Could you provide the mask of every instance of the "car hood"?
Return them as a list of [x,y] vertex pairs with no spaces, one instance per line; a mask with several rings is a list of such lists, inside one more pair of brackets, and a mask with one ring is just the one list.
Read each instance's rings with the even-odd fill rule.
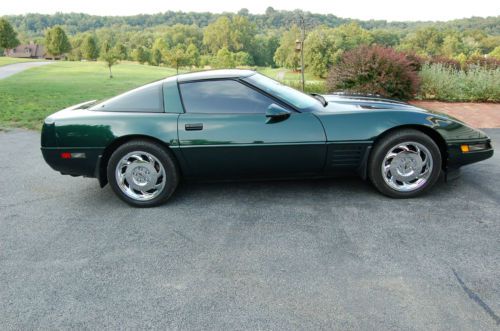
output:
[[387,110],[394,109],[401,110],[405,109],[410,110],[418,110],[427,111],[422,109],[421,109],[404,102],[380,97],[374,96],[350,95],[335,94],[333,95],[322,95],[328,103],[324,110],[331,111],[342,111],[365,110]]
[[424,114],[426,119],[435,122],[443,121],[443,123],[454,123],[462,128],[463,133],[461,137],[468,138],[487,138],[487,135],[482,131],[476,128],[471,127],[462,121],[449,115],[431,110],[420,108],[409,104],[405,102],[381,97],[366,95],[331,94],[333,95],[322,95],[328,103],[322,110],[322,112],[332,114],[360,112],[367,113],[380,111],[386,113],[391,111],[398,112],[399,114],[407,112],[413,113]]
[[375,96],[365,95],[331,94],[333,95],[322,95],[329,104],[322,110],[329,112],[342,112],[363,111],[367,112],[381,110],[385,111],[389,110],[418,112],[423,113],[429,113],[445,119],[451,120],[463,124],[467,124],[462,121],[450,115],[435,111],[417,107],[402,101]]

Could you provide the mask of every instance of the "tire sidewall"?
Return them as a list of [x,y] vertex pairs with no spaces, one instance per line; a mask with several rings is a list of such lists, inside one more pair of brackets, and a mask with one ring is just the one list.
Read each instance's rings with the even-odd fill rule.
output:
[[[118,197],[130,205],[136,207],[150,207],[157,206],[165,202],[174,192],[178,184],[179,179],[178,168],[170,151],[155,143],[147,141],[131,141],[117,148],[110,157],[107,168],[107,175],[111,187]],[[145,201],[136,200],[123,193],[117,183],[115,171],[118,163],[122,157],[129,153],[136,151],[141,151],[149,153],[155,156],[161,163],[165,170],[165,185],[162,191],[158,196],[151,200]]]
[[[428,136],[420,131],[412,130],[401,130],[393,133],[384,138],[376,145],[369,162],[369,178],[378,190],[385,195],[395,198],[411,198],[422,194],[432,188],[438,179],[441,172],[442,160],[441,153],[436,143]],[[382,163],[389,149],[400,143],[409,141],[416,142],[422,144],[429,150],[433,162],[433,166],[431,174],[427,181],[422,187],[410,192],[400,192],[390,187],[384,180],[381,170]]]

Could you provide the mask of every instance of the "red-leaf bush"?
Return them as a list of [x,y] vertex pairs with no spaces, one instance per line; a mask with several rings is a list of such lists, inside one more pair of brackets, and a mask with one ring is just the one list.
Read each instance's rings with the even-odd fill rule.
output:
[[327,90],[331,92],[336,91],[342,91],[359,93],[378,94],[382,96],[396,98],[404,100],[412,98],[418,90],[420,79],[415,69],[417,66],[415,60],[408,59],[405,53],[398,52],[391,48],[374,45],[375,46],[362,46],[344,53],[338,63],[332,67],[327,78]]
[[426,62],[425,58],[424,58],[413,52],[409,52],[411,53],[406,53],[406,58],[409,62],[410,66],[415,72],[419,72],[420,71],[422,67]]

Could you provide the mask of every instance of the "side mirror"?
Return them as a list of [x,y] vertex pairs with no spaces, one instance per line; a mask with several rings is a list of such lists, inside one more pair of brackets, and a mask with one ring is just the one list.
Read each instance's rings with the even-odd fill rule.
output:
[[278,121],[283,120],[287,118],[291,115],[291,112],[278,105],[273,103],[268,108],[265,115],[269,120],[274,121]]

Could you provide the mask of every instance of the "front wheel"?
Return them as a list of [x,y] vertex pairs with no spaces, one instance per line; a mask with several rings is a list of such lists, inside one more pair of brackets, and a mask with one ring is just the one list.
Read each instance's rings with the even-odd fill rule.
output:
[[111,186],[113,190],[122,200],[135,207],[150,207],[159,205],[166,201],[173,193],[178,185],[179,175],[177,167],[173,157],[170,152],[158,144],[147,141],[132,141],[122,145],[116,149],[109,159],[107,170],[107,175]]
[[406,129],[392,133],[385,137],[375,146],[370,158],[369,165],[369,177],[375,187],[383,194],[395,198],[410,198],[421,194],[430,189],[435,184],[439,177],[442,162],[440,150],[434,141],[428,135],[416,130]]

